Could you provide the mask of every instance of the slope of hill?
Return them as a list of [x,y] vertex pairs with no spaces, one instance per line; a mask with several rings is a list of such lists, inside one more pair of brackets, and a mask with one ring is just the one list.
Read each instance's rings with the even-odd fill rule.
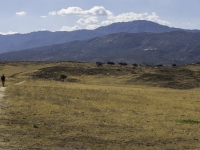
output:
[[[80,30],[69,32],[54,32],[44,31],[34,32],[26,34],[3,35],[0,35],[0,53],[5,53],[5,52],[21,50],[31,48],[45,46],[64,43],[76,40],[83,40],[96,37],[99,37],[114,33],[118,33],[122,32],[133,33],[147,32],[158,33],[168,32],[175,31],[184,30],[182,29],[176,28],[172,28],[158,24],[153,22],[141,20],[137,21],[120,23],[115,23],[108,26],[101,27],[95,30]],[[190,31],[193,32],[198,32],[196,31]]]
[[192,33],[180,31],[173,31],[175,32],[159,33],[124,33],[112,34],[102,37],[98,37],[82,41],[75,41],[67,43],[43,47],[36,48],[14,52],[5,53],[0,55],[0,60],[3,61],[68,61],[77,61],[94,62],[99,61],[106,62],[108,61],[119,62],[136,63],[154,65],[161,64],[170,65],[173,63],[182,64],[198,62],[200,59],[200,33]]

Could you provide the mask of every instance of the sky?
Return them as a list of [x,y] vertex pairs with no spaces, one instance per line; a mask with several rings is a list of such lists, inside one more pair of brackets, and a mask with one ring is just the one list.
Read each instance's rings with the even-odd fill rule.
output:
[[6,35],[8,34],[23,33],[21,34],[27,33],[46,30],[54,32],[57,31],[70,31],[84,29],[92,30],[101,26],[106,26],[113,23],[120,22],[127,22],[137,20],[147,20],[172,27],[182,28],[187,29],[200,29],[200,0],[0,0],[0,34]]

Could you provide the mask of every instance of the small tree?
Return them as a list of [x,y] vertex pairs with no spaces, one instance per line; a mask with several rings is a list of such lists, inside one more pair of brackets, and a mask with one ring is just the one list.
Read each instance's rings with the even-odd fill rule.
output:
[[172,65],[173,66],[175,66],[173,67],[177,66],[174,62]]
[[131,65],[135,66],[133,67],[138,67],[138,64],[135,63]]
[[96,62],[97,67],[103,66],[103,63],[101,62]]
[[159,64],[155,66],[159,67],[162,67],[164,65],[161,64]]
[[127,63],[123,62],[118,63],[123,66],[127,66]]
[[107,64],[111,65],[115,65],[115,63],[113,62],[107,62]]
[[62,74],[60,76],[61,81],[65,82],[63,81],[68,77],[66,75]]

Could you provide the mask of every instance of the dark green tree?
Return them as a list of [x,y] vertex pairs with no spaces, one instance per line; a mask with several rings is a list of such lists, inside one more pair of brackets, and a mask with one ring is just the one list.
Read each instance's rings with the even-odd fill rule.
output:
[[66,75],[62,74],[60,76],[61,81],[65,82],[63,81],[68,77]]

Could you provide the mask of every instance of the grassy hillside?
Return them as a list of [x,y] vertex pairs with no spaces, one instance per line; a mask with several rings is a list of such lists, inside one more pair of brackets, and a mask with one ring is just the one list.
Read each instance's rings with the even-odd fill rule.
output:
[[[199,81],[200,65],[192,65],[177,67],[148,67],[116,66],[103,65],[103,67],[98,67],[94,64],[65,62],[55,63],[30,63],[26,62],[16,63],[11,63],[1,64],[1,71],[6,75],[7,79],[6,84],[8,87],[6,91],[6,99],[3,106],[4,114],[0,120],[0,132],[1,136],[0,148],[5,149],[18,149],[25,150],[30,149],[55,150],[69,150],[80,149],[103,150],[139,149],[143,150],[148,149],[198,149],[200,137],[198,133],[200,125],[200,106]],[[58,78],[62,74],[66,75],[67,79],[63,82]],[[14,84],[22,81],[27,81],[21,84]]]

